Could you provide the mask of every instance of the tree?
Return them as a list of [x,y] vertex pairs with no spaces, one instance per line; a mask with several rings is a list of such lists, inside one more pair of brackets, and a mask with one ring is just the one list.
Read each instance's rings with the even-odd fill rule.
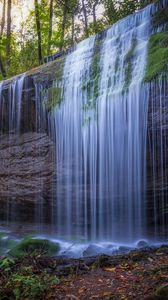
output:
[[11,66],[10,65],[10,59],[11,43],[11,13],[12,5],[11,0],[8,0],[7,13],[7,33],[6,37],[7,35],[6,51],[6,59],[7,67]]
[[41,34],[41,26],[40,21],[39,6],[38,0],[34,0],[35,9],[36,23],[37,32],[38,40],[38,54],[39,64],[43,63],[42,62],[42,49]]
[[63,7],[63,13],[62,24],[61,28],[62,26],[61,37],[60,50],[62,50],[64,42],[65,29],[67,17],[68,7],[68,0],[64,0]]
[[3,78],[6,78],[6,73],[3,63],[1,56],[0,57],[0,71],[2,75]]
[[6,6],[6,0],[3,0],[3,5],[2,14],[1,29],[1,33],[0,33],[2,37],[4,31],[5,21]]
[[53,19],[53,0],[50,0],[50,5],[49,20],[49,25],[48,40],[48,48],[47,53],[49,56],[50,52],[51,44],[52,33],[53,25],[52,27],[53,23],[52,25]]
[[87,10],[86,5],[84,0],[82,0],[82,8],[84,19],[84,26],[85,30],[84,28],[85,34],[85,35],[87,38],[89,34],[88,27],[88,21]]

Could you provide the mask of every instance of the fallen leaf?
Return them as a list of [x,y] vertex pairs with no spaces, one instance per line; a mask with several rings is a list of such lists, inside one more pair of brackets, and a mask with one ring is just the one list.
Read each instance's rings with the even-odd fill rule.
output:
[[116,268],[111,268],[107,267],[107,268],[102,269],[107,272],[115,272],[116,270]]

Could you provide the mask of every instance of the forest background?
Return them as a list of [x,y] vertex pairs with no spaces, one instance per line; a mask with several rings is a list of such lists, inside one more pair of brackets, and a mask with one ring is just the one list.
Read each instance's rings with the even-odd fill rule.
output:
[[43,63],[45,57],[67,49],[84,39],[105,29],[124,17],[144,7],[154,1],[145,0],[71,0],[0,0],[0,80],[22,73]]

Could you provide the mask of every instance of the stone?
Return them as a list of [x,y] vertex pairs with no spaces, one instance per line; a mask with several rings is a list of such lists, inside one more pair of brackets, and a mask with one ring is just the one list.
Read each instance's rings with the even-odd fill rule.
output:
[[0,219],[5,221],[7,219],[14,222],[34,222],[35,216],[35,211],[40,206],[41,202],[44,206],[46,215],[44,219],[50,219],[49,213],[48,213],[52,196],[52,188],[54,171],[53,156],[54,147],[53,143],[46,133],[42,133],[29,132],[20,135],[19,138],[16,134],[10,135],[10,143],[9,141],[9,137],[6,133],[0,136],[1,143],[0,144],[0,159],[1,163],[0,174],[0,200],[1,206],[0,215]]
[[138,248],[144,248],[149,247],[149,245],[147,241],[143,240],[142,240],[138,242],[137,245]]
[[91,246],[90,244],[84,252],[83,251],[83,256],[85,257],[94,256],[102,254],[104,254],[103,248],[93,244],[91,244]]

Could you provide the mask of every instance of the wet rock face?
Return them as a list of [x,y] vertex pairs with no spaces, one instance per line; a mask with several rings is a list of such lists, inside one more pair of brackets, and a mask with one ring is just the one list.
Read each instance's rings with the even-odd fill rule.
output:
[[167,236],[168,232],[168,213],[167,209],[168,191],[168,176],[167,178],[168,170],[168,157],[167,153],[168,137],[168,77],[163,78],[161,82],[157,80],[151,83],[149,93],[148,121],[147,152],[147,191],[146,195],[147,203],[147,217],[148,227],[151,232],[152,237],[155,229],[155,234],[161,237]]
[[45,133],[40,133],[30,132],[18,136],[14,134],[7,135],[7,134],[0,135],[0,191],[1,210],[0,215],[0,219],[3,220],[7,219],[10,221],[35,221],[35,212],[39,211],[40,207],[44,205],[45,216],[43,212],[43,216],[44,220],[50,219],[49,206],[52,196],[52,183],[54,171],[54,165],[53,161],[54,155],[54,148],[53,143]]

